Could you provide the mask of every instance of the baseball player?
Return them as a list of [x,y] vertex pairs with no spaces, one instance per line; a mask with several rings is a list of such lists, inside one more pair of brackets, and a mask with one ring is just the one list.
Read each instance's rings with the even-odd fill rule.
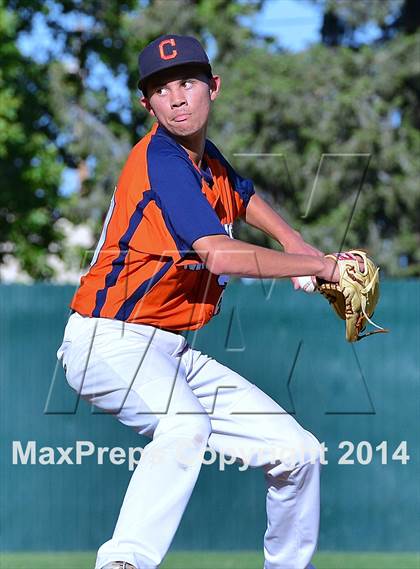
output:
[[[167,34],[151,42],[139,55],[141,104],[157,120],[149,133],[133,147],[120,176],[89,271],[83,278],[70,306],[72,310],[57,357],[62,360],[69,385],[86,400],[138,432],[151,438],[130,481],[112,537],[98,551],[95,569],[155,569],[160,565],[172,541],[197,480],[206,446],[264,470],[267,484],[267,528],[264,538],[265,569],[307,569],[316,548],[319,522],[319,491],[320,445],[316,438],[249,380],[189,345],[181,331],[200,329],[218,312],[229,275],[278,278],[312,275],[335,282],[339,279],[333,261],[311,246],[255,193],[252,182],[239,176],[206,134],[210,110],[220,91],[221,79],[213,73],[205,50],[194,37]],[[285,253],[256,246],[232,238],[232,223],[239,217],[278,240]]]

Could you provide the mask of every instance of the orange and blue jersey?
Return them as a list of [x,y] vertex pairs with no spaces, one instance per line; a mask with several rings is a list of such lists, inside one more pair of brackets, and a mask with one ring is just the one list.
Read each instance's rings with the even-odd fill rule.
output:
[[155,124],[151,131],[133,148],[119,178],[89,270],[83,277],[71,303],[71,308],[82,315],[108,318],[134,323],[146,324],[170,330],[192,330],[204,326],[219,309],[221,296],[226,285],[227,279],[209,272],[193,247],[193,242],[202,237],[212,235],[229,235],[234,220],[243,215],[254,190],[252,182],[238,175],[214,145],[207,139],[201,168],[198,168],[181,145],[177,143],[163,127]]

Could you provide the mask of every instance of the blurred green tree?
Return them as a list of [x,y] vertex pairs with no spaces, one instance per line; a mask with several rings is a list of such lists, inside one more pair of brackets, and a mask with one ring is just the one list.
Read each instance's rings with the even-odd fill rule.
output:
[[[91,0],[81,1],[2,0],[13,16],[13,28],[7,27],[6,38],[17,61],[25,60],[25,73],[33,73],[37,90],[28,112],[43,118],[41,124],[26,122],[22,129],[26,137],[41,136],[54,157],[48,163],[56,166],[55,183],[62,165],[77,173],[80,189],[61,203],[56,188],[47,195],[56,195],[61,213],[76,223],[89,223],[97,235],[122,164],[133,144],[150,128],[150,118],[138,110],[137,53],[152,39],[165,32],[192,33],[201,39],[212,56],[214,70],[223,77],[223,93],[214,106],[209,135],[241,173],[253,178],[259,191],[313,242],[325,251],[364,245],[391,275],[420,274],[419,193],[417,189],[419,149],[420,40],[417,9],[412,0],[383,0],[379,2],[351,2],[347,0],[314,0],[325,13],[319,43],[299,53],[290,53],[275,44],[272,38],[255,35],[250,18],[262,8],[264,0]],[[19,122],[16,118],[27,83],[22,75],[9,78],[10,91],[0,84],[0,118],[7,108],[8,138],[20,135]],[[15,49],[12,36],[37,38],[36,27],[40,25],[48,41],[33,50],[31,62]],[[248,226],[239,225],[239,235],[256,242],[276,245]],[[25,170],[18,160],[16,167],[22,177]],[[14,153],[30,152],[25,144]],[[8,215],[20,209],[14,205]]]
[[48,83],[46,79],[46,68],[23,56],[18,50],[15,43],[19,22],[18,16],[10,11],[1,0],[0,5],[0,173],[1,181],[0,204],[0,264],[9,255],[17,256],[24,271],[38,279],[47,278],[53,274],[48,259],[49,255],[60,253],[63,236],[54,224],[58,218],[61,201],[58,190],[62,165],[57,148],[46,131],[45,125],[50,119],[50,111],[48,103]]
[[[317,45],[300,53],[271,53],[264,49],[251,48],[239,58],[229,76],[229,85],[218,102],[210,135],[229,155],[248,154],[235,157],[235,165],[254,179],[257,185],[305,236],[323,250],[366,246],[390,275],[420,274],[420,230],[419,226],[420,194],[418,190],[420,141],[419,86],[419,59],[412,55],[420,52],[420,34],[398,36],[381,46],[364,46],[357,50],[348,48]],[[262,244],[270,241],[253,231],[252,238]],[[250,236],[249,230],[243,226],[241,236]]]
[[[420,33],[416,22],[417,12],[411,0],[386,0],[379,2],[353,2],[345,0],[314,0],[324,11],[320,42],[300,53],[249,46],[225,74],[229,79],[228,87],[218,102],[210,135],[233,157],[236,153],[235,165],[247,172],[271,201],[312,242],[325,251],[354,247],[366,247],[389,275],[420,275],[420,194],[418,190],[420,137]],[[270,240],[242,225],[239,235],[261,244],[276,245]],[[408,25],[408,13],[414,15]]]

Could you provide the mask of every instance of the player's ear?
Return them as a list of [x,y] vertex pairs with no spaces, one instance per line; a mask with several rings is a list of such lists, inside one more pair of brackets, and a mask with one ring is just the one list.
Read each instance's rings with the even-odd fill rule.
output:
[[210,98],[213,102],[214,101],[218,95],[220,91],[221,85],[221,80],[220,76],[216,75],[213,75],[210,80],[210,86],[209,84],[210,90]]
[[147,112],[153,116],[155,116],[155,114],[150,104],[150,102],[148,98],[144,96],[143,95],[140,99],[140,104],[145,108]]

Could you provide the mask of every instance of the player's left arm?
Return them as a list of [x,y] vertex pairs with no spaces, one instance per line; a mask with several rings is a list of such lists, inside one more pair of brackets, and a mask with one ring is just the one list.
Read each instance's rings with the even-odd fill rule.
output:
[[[254,192],[249,201],[243,219],[250,225],[259,229],[277,241],[283,248],[286,253],[321,256],[325,255],[316,248],[305,242],[300,233],[291,227],[265,200]],[[293,283],[295,288],[300,288],[297,279],[292,278]]]

